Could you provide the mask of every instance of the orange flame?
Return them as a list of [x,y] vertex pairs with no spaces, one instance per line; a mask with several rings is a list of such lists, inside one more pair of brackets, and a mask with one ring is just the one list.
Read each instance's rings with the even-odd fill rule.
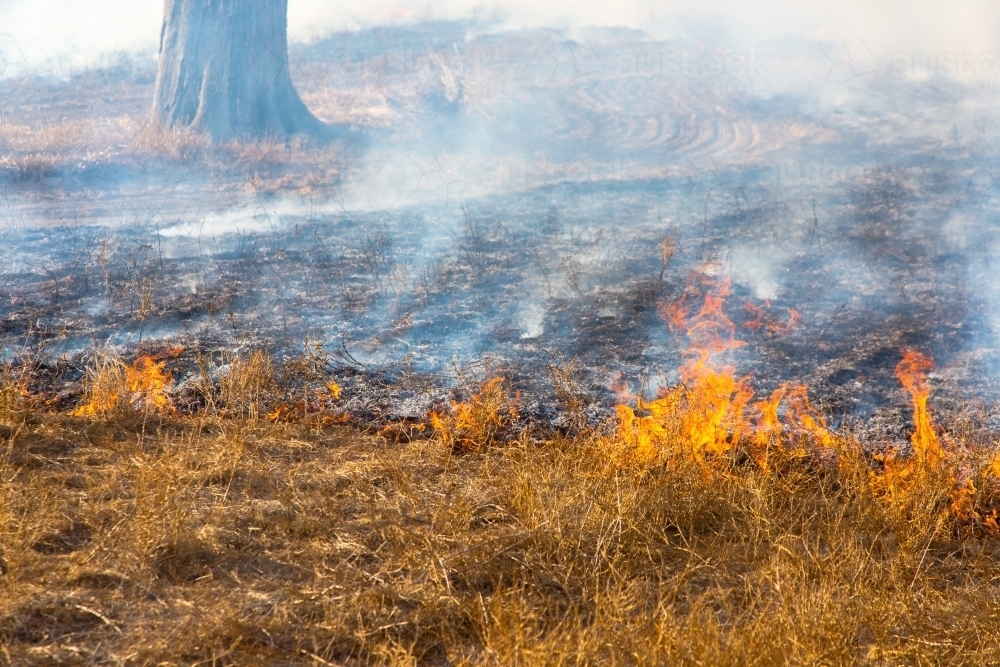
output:
[[[774,446],[783,446],[785,453],[797,458],[805,457],[807,450],[800,444],[794,447],[790,438],[783,443],[783,437],[786,432],[790,435],[799,434],[804,435],[827,450],[834,450],[838,444],[834,436],[829,430],[825,419],[819,411],[813,407],[809,400],[807,387],[803,385],[783,383],[772,394],[770,400],[755,402],[750,406],[760,415],[754,425],[755,435],[753,441],[754,447],[753,454],[755,460],[765,471],[769,469],[769,454]],[[781,403],[785,404],[784,421],[779,414]]]
[[804,320],[799,312],[794,309],[789,309],[789,319],[784,324],[780,325],[782,333],[788,333],[801,326]]
[[952,515],[959,524],[968,524],[982,518],[976,508],[976,498],[978,491],[972,479],[967,479],[964,484],[956,486],[950,494],[949,501],[950,499],[949,508]]
[[326,382],[322,387],[314,387],[305,391],[303,397],[291,404],[284,402],[279,403],[267,415],[268,420],[275,422],[291,422],[301,420],[311,415],[321,422],[327,424],[342,424],[349,420],[349,416],[341,411],[328,412],[328,403],[340,401],[342,396],[342,387],[336,382],[331,380]]
[[926,376],[934,367],[933,361],[919,352],[903,349],[903,358],[895,368],[895,375],[912,397],[914,409],[914,421],[915,429],[911,439],[916,460],[922,470],[928,470],[936,466],[942,461],[944,454],[938,435],[933,425],[927,405],[929,393]]
[[660,304],[658,311],[660,318],[664,320],[671,331],[678,331],[685,328],[691,311],[691,306],[687,303],[686,296],[682,296],[677,300],[668,304]]
[[728,278],[716,283],[711,291],[705,295],[702,307],[696,316],[689,322],[687,333],[690,343],[687,354],[701,356],[704,351],[713,354],[725,352],[742,346],[747,343],[735,339],[735,325],[723,312],[723,306],[728,295],[731,282]]
[[752,319],[744,322],[741,327],[758,334],[764,328],[768,334],[789,334],[803,323],[803,318],[796,309],[788,309],[788,319],[783,322],[766,310],[771,308],[771,301],[765,301],[763,308],[748,301],[743,303],[743,308]]
[[518,416],[515,404],[510,399],[506,390],[503,377],[496,377],[480,384],[478,392],[466,402],[451,401],[451,415],[430,412],[429,420],[432,426],[446,446],[466,450],[473,450],[490,445],[511,426]]
[[773,438],[779,435],[783,429],[778,411],[781,402],[788,391],[787,383],[780,386],[772,392],[771,399],[756,402],[750,406],[760,413],[756,426],[756,432],[755,441],[761,446],[769,444]]
[[169,395],[173,380],[172,375],[164,370],[165,362],[156,360],[148,355],[142,355],[129,366],[125,366],[116,359],[104,359],[99,362],[93,374],[87,402],[81,405],[72,413],[76,416],[87,417],[96,417],[109,415],[124,407],[134,409],[144,406],[163,412],[174,409]]
[[833,434],[829,431],[824,416],[809,402],[807,387],[803,385],[793,385],[788,390],[786,413],[786,420],[794,428],[812,437],[822,446],[832,450],[836,444]]
[[[927,405],[929,394],[927,375],[934,367],[933,360],[914,350],[903,349],[903,358],[895,367],[895,375],[911,396],[914,408],[914,431],[911,437],[913,456],[908,459],[899,459],[898,452],[892,451],[878,457],[883,462],[883,472],[874,476],[877,485],[889,499],[905,500],[909,492],[916,488],[915,484],[943,466],[948,460],[932,421]],[[951,500],[951,514],[960,522],[969,519],[970,499],[975,496],[974,486],[956,481],[959,476],[952,461],[946,472],[956,484]]]
[[748,301],[743,304],[744,311],[754,319],[747,321],[742,324],[742,328],[749,330],[756,333],[765,326],[766,314],[763,309]]
[[755,433],[752,452],[755,462],[766,472],[770,467],[770,452],[773,446],[780,444],[783,427],[779,415],[779,407],[788,390],[788,384],[783,384],[773,391],[770,400],[764,400],[753,403],[750,407],[756,411],[759,415],[755,425]]
[[639,396],[636,409],[618,404],[619,435],[634,447],[637,457],[644,459],[656,459],[664,453],[673,430],[679,430],[680,445],[688,456],[703,465],[732,449],[746,430],[744,411],[752,395],[748,378],[736,379],[734,366],[719,364],[715,357],[746,343],[735,339],[735,325],[722,311],[730,286],[729,279],[717,281],[705,276],[702,281],[711,287],[694,318],[686,319],[690,309],[682,299],[661,310],[661,316],[673,327],[686,327],[689,343],[680,371],[682,384],[680,388],[663,392],[653,401],[645,402]]
[[[668,422],[676,413],[676,397],[672,395],[659,398],[645,405],[640,398],[636,410],[626,405],[615,406],[619,422],[619,436],[633,451],[636,458],[645,461],[653,461],[659,457],[669,432],[667,426]],[[639,416],[636,412],[645,413]]]
[[690,453],[698,461],[704,464],[706,454],[717,456],[729,451],[739,440],[746,426],[743,412],[752,395],[748,378],[735,379],[735,367],[728,365],[719,366],[713,357],[746,344],[735,339],[735,324],[722,312],[732,282],[727,279],[711,282],[711,291],[705,295],[703,306],[689,324],[687,332],[690,344],[685,354],[688,358],[679,370],[685,388],[682,427],[691,449]]
[[325,386],[326,389],[329,394],[335,401],[340,401],[342,393],[342,389],[340,385],[334,381],[328,381]]
[[617,372],[611,379],[611,391],[615,394],[616,400],[620,403],[626,403],[635,398],[635,394],[631,390],[627,381],[621,372]]
[[[799,434],[827,449],[835,448],[837,443],[824,418],[809,402],[806,386],[784,384],[773,392],[770,399],[750,404],[753,394],[749,377],[737,378],[734,366],[720,362],[720,356],[747,343],[736,338],[736,326],[722,311],[731,286],[730,279],[716,279],[705,274],[698,274],[689,279],[689,288],[694,283],[708,287],[701,307],[693,318],[684,297],[660,308],[660,315],[672,329],[685,328],[690,343],[680,370],[681,386],[661,393],[655,401],[645,402],[639,396],[634,409],[622,403],[616,407],[620,435],[640,459],[654,460],[678,449],[700,464],[708,466],[742,442],[749,442],[751,454],[761,469],[768,470],[770,454],[774,447],[781,447],[784,453],[797,457],[806,456],[803,444],[795,445],[788,435]],[[782,323],[763,308],[746,301],[744,308],[753,319],[743,324],[744,328],[756,331],[766,327],[769,332],[789,332],[802,321],[798,311],[790,310],[788,320]],[[754,417],[747,418],[748,408]]]
[[132,402],[140,401],[158,410],[169,410],[172,406],[168,393],[173,381],[172,375],[164,369],[165,361],[158,362],[147,356],[139,357],[131,366],[126,368],[126,381],[127,389],[132,395]]

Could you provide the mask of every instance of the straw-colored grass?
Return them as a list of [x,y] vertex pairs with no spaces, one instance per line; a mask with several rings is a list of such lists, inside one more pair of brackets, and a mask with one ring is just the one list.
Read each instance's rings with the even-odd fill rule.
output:
[[[312,665],[389,664],[817,664],[997,664],[1000,660],[1000,608],[997,604],[1000,544],[981,531],[956,529],[953,480],[929,477],[900,501],[888,502],[858,444],[845,436],[835,466],[810,457],[772,458],[768,470],[737,459],[710,472],[694,459],[636,460],[625,442],[604,432],[563,438],[497,437],[503,431],[440,419],[438,425],[462,427],[461,435],[399,443],[317,420],[269,423],[257,399],[274,378],[266,357],[249,355],[230,366],[216,408],[185,417],[143,408],[117,418],[76,417],[33,410],[21,391],[6,392],[0,434],[0,664],[153,664]],[[985,489],[984,467],[968,472]],[[476,418],[457,405],[451,418]]]

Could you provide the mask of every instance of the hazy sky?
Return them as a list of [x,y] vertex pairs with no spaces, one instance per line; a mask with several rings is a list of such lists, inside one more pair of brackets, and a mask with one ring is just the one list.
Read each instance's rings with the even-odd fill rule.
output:
[[[685,36],[740,48],[774,37],[791,36],[815,41],[831,35],[849,40],[860,36],[877,56],[919,52],[997,53],[1000,34],[1000,2],[996,0],[772,0],[680,0],[661,2],[586,0],[516,0],[505,2],[478,2],[470,0],[436,0],[432,3],[408,0],[366,0],[362,9],[355,0],[289,0],[289,29],[292,40],[305,40],[340,30],[426,19],[499,18],[507,28],[547,26],[572,29],[589,26],[620,26],[643,29],[658,37]],[[152,52],[156,47],[163,6],[160,0],[0,0],[0,55],[8,62],[7,69],[24,70],[25,64],[55,72],[96,62],[101,54],[119,50]]]

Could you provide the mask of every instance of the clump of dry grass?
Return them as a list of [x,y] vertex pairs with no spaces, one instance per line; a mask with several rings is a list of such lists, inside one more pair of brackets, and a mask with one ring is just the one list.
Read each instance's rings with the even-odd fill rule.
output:
[[85,400],[74,410],[74,416],[107,419],[121,418],[143,411],[165,412],[173,409],[169,394],[173,380],[171,375],[164,370],[164,362],[156,360],[147,355],[140,356],[131,364],[127,364],[113,348],[98,348],[94,353],[86,372]]
[[129,146],[142,121],[124,116],[110,118],[64,117],[48,119],[42,123],[0,123],[0,169],[16,180],[37,180],[52,174],[55,170],[66,167],[68,162],[73,159],[92,161],[109,158]]
[[30,393],[28,389],[24,370],[15,368],[13,363],[8,362],[0,364],[0,423],[16,423],[21,421],[28,412]]
[[[31,403],[30,378],[9,365],[0,379],[0,659],[12,664],[91,663],[176,664],[793,664],[911,663],[990,664],[1000,660],[996,570],[1000,557],[1000,458],[975,429],[956,429],[946,438],[927,411],[929,359],[909,352],[896,371],[914,401],[914,436],[907,451],[871,448],[848,433],[833,433],[809,402],[805,387],[784,386],[756,403],[730,368],[708,365],[704,354],[691,357],[687,383],[617,410],[618,422],[593,430],[581,414],[569,415],[570,436],[534,431],[522,421],[506,381],[487,372],[468,398],[428,417],[435,438],[415,439],[414,424],[378,436],[330,425],[328,407],[340,398],[320,345],[309,346],[281,368],[260,349],[200,360],[201,374],[185,383],[198,400],[184,415],[172,408],[181,397],[159,357],[146,354],[129,363],[108,347],[94,352],[79,407],[70,414],[44,413]],[[553,377],[568,412],[583,413],[570,369]]]
[[431,412],[430,422],[438,436],[447,447],[467,450],[486,448],[509,436],[518,415],[516,405],[509,395],[504,378],[498,376],[481,382],[476,393],[472,394],[468,401],[452,401],[449,410],[444,413]]
[[235,141],[216,146],[205,136],[183,128],[159,128],[148,124],[148,107],[131,105],[127,110],[116,110],[114,117],[81,115],[78,107],[51,110],[39,121],[39,113],[24,108],[21,121],[0,122],[0,173],[11,187],[32,191],[40,183],[58,184],[60,178],[73,174],[82,168],[136,168],[163,171],[173,168],[198,169],[211,179],[213,186],[234,195],[268,196],[281,192],[293,191],[302,196],[325,193],[339,182],[345,147],[336,143],[322,145],[301,141]]
[[274,366],[269,355],[261,350],[255,350],[245,355],[233,354],[223,368],[218,383],[218,398],[224,415],[239,418],[255,420],[261,417],[265,411],[265,400],[275,384]]
[[[538,663],[842,664],[874,661],[985,664],[997,659],[1000,617],[992,603],[997,546],[994,541],[956,538],[925,513],[895,514],[874,501],[865,479],[798,465],[776,475],[756,471],[706,478],[701,467],[686,461],[674,467],[615,464],[601,438],[550,441],[543,447],[524,440],[459,456],[437,439],[397,445],[338,427],[321,432],[292,425],[247,424],[242,430],[216,430],[210,421],[162,422],[156,435],[54,417],[18,438],[4,462],[2,536],[5,562],[0,628],[3,650],[13,664],[39,663],[74,654],[89,662],[261,664]],[[923,506],[947,502],[947,490],[928,490]],[[24,463],[41,457],[59,458],[60,466]]]
[[303,196],[324,190],[339,181],[342,147],[334,145],[321,146],[299,139],[286,143],[279,141],[234,141],[214,146],[208,137],[184,128],[163,128],[145,126],[136,133],[130,150],[139,159],[171,159],[185,166],[205,165],[220,181],[228,179],[238,181],[241,188],[248,194],[265,196],[281,192],[294,191]]

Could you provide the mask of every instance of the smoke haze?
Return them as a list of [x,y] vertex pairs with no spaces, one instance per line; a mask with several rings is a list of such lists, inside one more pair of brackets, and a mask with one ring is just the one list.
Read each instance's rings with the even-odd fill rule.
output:
[[[358,3],[342,1],[289,0],[289,39],[304,43],[340,31],[439,20],[470,20],[486,30],[549,27],[572,31],[590,27],[615,27],[642,31],[657,39],[680,38],[703,40],[740,49],[783,38],[817,40],[832,35],[848,41],[859,36],[877,58],[920,53],[995,54],[1000,28],[1000,5],[989,0],[960,0],[943,4],[934,0],[874,2],[859,0],[836,2],[801,2],[793,0],[766,0],[750,3],[728,0],[686,0],[660,4],[629,0],[614,3],[559,0],[552,2],[473,2],[454,0],[432,3],[376,0],[358,8]],[[4,0],[0,5],[0,55],[5,63],[6,76],[39,71],[60,74],[98,63],[111,52],[151,55],[156,50],[163,4],[155,0],[99,0],[91,2],[68,0]]]

